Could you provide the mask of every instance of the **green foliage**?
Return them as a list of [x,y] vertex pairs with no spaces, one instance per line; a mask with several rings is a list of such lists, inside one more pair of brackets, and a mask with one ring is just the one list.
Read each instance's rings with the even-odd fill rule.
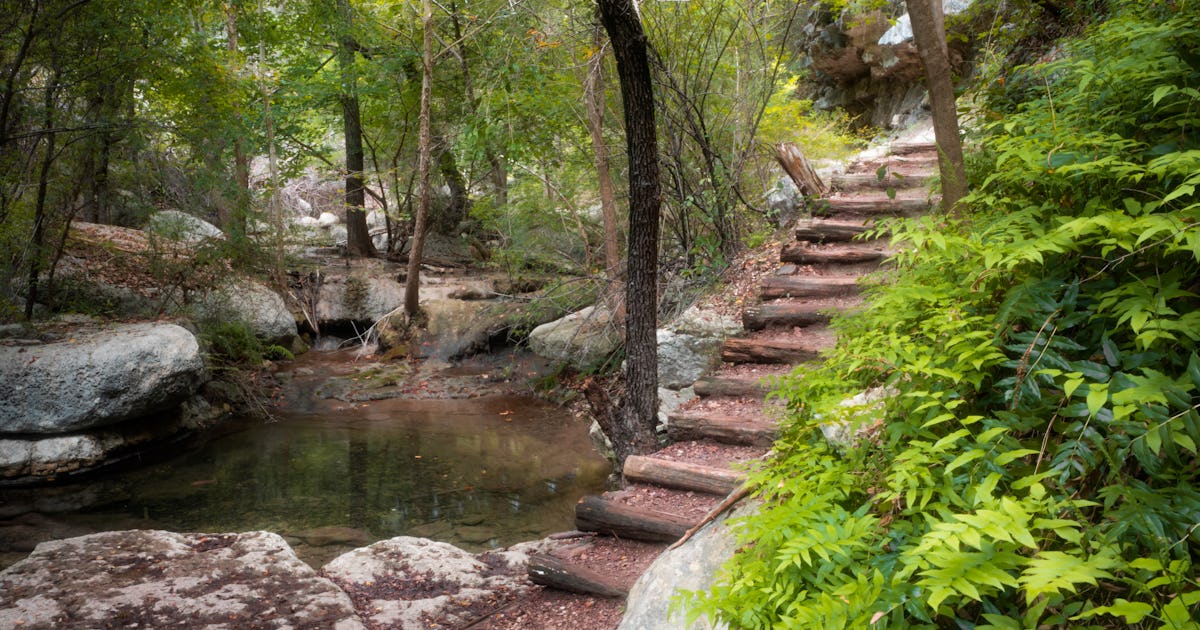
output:
[[[1200,168],[1200,12],[1198,2],[1129,4],[1068,47],[1064,60],[1018,69],[1013,75],[1042,89],[988,101],[998,114],[982,135],[970,216],[897,221],[885,227],[904,247],[889,282],[871,291],[869,307],[837,323],[841,340],[823,367],[786,380],[777,393],[791,411],[773,464],[757,478],[766,507],[740,525],[745,544],[712,592],[690,598],[691,614],[715,614],[740,627],[1196,627],[1200,598],[1194,560],[1200,549],[1197,453],[1200,442],[1200,226]],[[877,431],[859,432],[856,447],[833,450],[820,434],[844,398],[871,386],[891,389]]]
[[[263,362],[264,353],[269,351],[255,335],[250,325],[243,321],[235,319],[201,320],[198,338],[204,345],[211,360],[218,365],[227,366],[257,367]],[[276,345],[269,349],[270,355],[285,359],[290,353]]]

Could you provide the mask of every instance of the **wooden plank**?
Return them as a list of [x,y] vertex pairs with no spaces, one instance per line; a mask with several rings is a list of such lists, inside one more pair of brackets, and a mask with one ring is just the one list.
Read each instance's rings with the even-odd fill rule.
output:
[[813,212],[820,215],[883,216],[910,216],[919,214],[929,210],[931,206],[929,199],[924,197],[912,198],[899,197],[891,199],[884,195],[855,195],[843,197],[824,198],[813,204]]
[[675,515],[653,510],[620,504],[599,496],[590,495],[582,498],[576,505],[576,527],[581,530],[595,532],[625,538],[655,542],[670,542],[679,538],[695,522]]
[[735,397],[744,397],[762,399],[773,389],[770,376],[764,377],[755,376],[743,377],[723,377],[711,376],[702,378],[693,384],[694,391],[700,398],[707,398],[720,396]]
[[689,463],[636,455],[631,455],[626,459],[623,469],[624,476],[629,480],[655,484],[665,487],[702,492],[724,496],[741,484],[746,475],[724,468],[719,468]]
[[828,323],[830,319],[828,312],[833,309],[827,304],[815,304],[808,302],[772,302],[753,306],[745,307],[742,312],[742,324],[744,329],[750,331],[756,331],[771,327],[803,327]]
[[627,589],[610,578],[580,564],[571,562],[545,553],[535,553],[530,555],[527,571],[528,576],[533,583],[573,593],[592,594],[604,597],[626,597],[628,593]]
[[778,435],[778,427],[763,420],[754,420],[718,414],[688,413],[669,414],[667,429],[668,437],[674,441],[694,440],[707,438],[726,443],[762,446],[771,446]]
[[783,244],[780,254],[780,262],[815,265],[822,264],[854,264],[879,262],[887,258],[888,252],[881,249],[848,246],[836,247],[812,247],[800,242],[792,242]]
[[909,142],[905,143],[894,143],[889,146],[889,154],[895,156],[909,156],[915,154],[930,154],[933,159],[937,158],[938,151],[936,143],[930,142]]
[[865,232],[869,228],[860,221],[847,221],[825,220],[816,219],[804,221],[797,225],[795,236],[796,240],[821,243],[822,242],[845,242],[853,240]]
[[724,362],[735,363],[795,364],[819,358],[819,350],[808,343],[791,341],[769,340],[760,340],[749,338],[731,338],[722,343],[721,357]]
[[849,192],[865,190],[875,190],[884,191],[888,189],[903,190],[928,187],[931,177],[923,174],[905,175],[889,171],[882,179],[876,173],[832,175],[830,188],[836,191]]
[[790,275],[776,275],[765,278],[760,285],[760,297],[765,300],[795,297],[820,298],[853,295],[860,293],[861,289],[857,283],[858,276],[812,276]]

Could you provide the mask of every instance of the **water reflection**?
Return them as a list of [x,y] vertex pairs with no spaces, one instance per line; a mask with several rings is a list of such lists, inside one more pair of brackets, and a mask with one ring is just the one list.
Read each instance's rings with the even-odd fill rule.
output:
[[87,482],[94,492],[75,492],[75,496],[88,497],[86,505],[62,499],[67,488],[0,492],[0,506],[11,516],[23,501],[39,512],[60,512],[54,518],[95,528],[159,527],[177,531],[240,531],[262,529],[291,535],[297,547],[344,543],[348,546],[408,533],[443,540],[474,550],[511,544],[573,527],[573,507],[579,496],[602,489],[608,466],[590,447],[585,426],[555,407],[530,398],[492,397],[463,400],[388,400],[361,406],[322,403],[311,413],[284,415],[275,424],[241,423],[232,431],[172,460]]

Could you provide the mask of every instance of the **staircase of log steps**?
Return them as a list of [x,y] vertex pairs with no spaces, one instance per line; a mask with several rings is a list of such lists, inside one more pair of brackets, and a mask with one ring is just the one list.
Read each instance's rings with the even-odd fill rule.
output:
[[744,477],[741,464],[764,457],[777,435],[777,412],[763,401],[775,377],[791,372],[795,366],[817,360],[821,352],[835,344],[834,334],[826,327],[831,314],[860,305],[858,278],[874,270],[891,254],[883,241],[855,238],[881,216],[916,216],[930,209],[929,179],[937,169],[937,153],[932,143],[892,144],[886,156],[849,163],[845,174],[831,177],[829,196],[808,203],[815,218],[803,219],[795,227],[795,238],[781,247],[779,269],[760,283],[759,302],[743,307],[743,334],[726,340],[721,349],[722,365],[693,384],[698,399],[669,416],[667,431],[671,444],[654,454],[628,457],[623,469],[625,488],[581,499],[575,508],[579,540],[562,553],[534,555],[528,573],[534,583],[591,596],[624,597],[632,585],[607,576],[604,568],[577,559],[605,555],[580,553],[580,549],[608,544],[615,539],[644,541],[665,548],[724,507],[723,500],[735,495]]

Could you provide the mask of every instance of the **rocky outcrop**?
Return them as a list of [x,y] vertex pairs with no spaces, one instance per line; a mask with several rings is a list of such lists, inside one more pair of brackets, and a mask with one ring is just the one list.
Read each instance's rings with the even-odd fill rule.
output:
[[139,530],[101,533],[40,544],[30,556],[0,573],[0,626],[9,628],[120,627],[242,627],[249,624],[267,628],[317,627],[345,630],[364,628],[348,595],[297,558],[280,536],[262,531],[239,534],[186,534]]
[[297,325],[283,298],[279,294],[262,284],[247,278],[235,278],[219,288],[207,293],[196,307],[195,312],[198,318],[217,318],[223,320],[234,319],[246,322],[258,338],[269,343],[288,344],[297,334]]
[[625,614],[618,630],[659,630],[680,629],[697,630],[727,627],[723,624],[717,625],[703,618],[690,625],[685,623],[685,612],[671,610],[678,591],[701,591],[711,587],[722,566],[738,550],[738,541],[729,524],[731,520],[746,516],[759,508],[756,502],[746,501],[703,527],[680,547],[664,552],[636,582],[628,597]]
[[661,329],[657,331],[658,381],[660,386],[676,390],[691,385],[717,362],[722,338],[707,336],[698,336]]
[[343,324],[349,322],[375,322],[403,304],[405,286],[391,279],[363,274],[352,274],[341,276],[326,276],[321,283],[316,303],[315,316],[320,325],[333,324]]
[[153,213],[147,223],[146,231],[175,240],[190,242],[198,242],[208,239],[224,239],[224,234],[219,228],[204,220],[189,214],[175,210],[164,210]]
[[612,321],[611,314],[602,306],[588,307],[559,319],[536,327],[529,335],[530,350],[541,356],[568,364],[582,371],[600,366],[622,342],[620,331]]
[[115,424],[172,408],[193,394],[207,379],[207,371],[195,337],[184,328],[173,324],[147,323],[116,326],[112,329],[98,330],[53,342],[28,345],[0,345],[0,433],[25,433],[56,434]]
[[397,537],[346,553],[325,565],[321,572],[348,593],[370,626],[394,628],[463,627],[526,593],[533,586],[524,578],[528,556],[521,551],[493,552],[474,555],[446,543],[411,537]]

